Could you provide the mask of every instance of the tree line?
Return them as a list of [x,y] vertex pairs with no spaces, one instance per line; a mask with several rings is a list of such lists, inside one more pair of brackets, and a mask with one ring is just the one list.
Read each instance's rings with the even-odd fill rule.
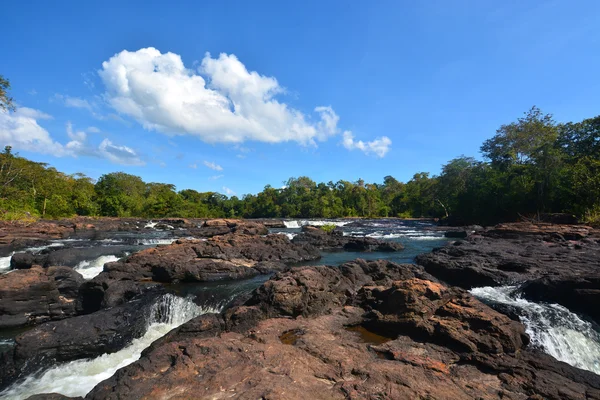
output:
[[[282,217],[288,218],[389,217],[431,217],[446,218],[461,224],[489,224],[547,213],[570,213],[587,222],[600,222],[600,116],[573,123],[556,123],[551,116],[534,107],[515,121],[501,126],[481,147],[483,161],[463,155],[448,162],[437,177],[425,172],[416,173],[408,182],[401,182],[391,176],[385,176],[382,183],[367,183],[362,180],[317,183],[307,177],[290,178],[281,189],[267,185],[259,194],[229,197],[215,192],[201,192],[190,189],[177,191],[175,185],[164,183],[146,183],[140,177],[120,172],[104,174],[96,181],[82,174],[67,175],[44,163],[34,162],[15,154],[8,145],[0,155],[0,219],[69,217],[75,215],[154,218],[169,217],[205,218],[209,217],[256,218]],[[9,83],[0,76],[0,112],[11,112],[15,107],[7,94]]]

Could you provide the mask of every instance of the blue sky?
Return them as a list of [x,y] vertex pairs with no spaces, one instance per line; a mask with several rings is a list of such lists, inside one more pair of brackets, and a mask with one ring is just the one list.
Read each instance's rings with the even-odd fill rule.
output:
[[94,178],[108,172],[121,171],[141,176],[146,182],[172,182],[178,187],[232,194],[257,193],[267,184],[279,188],[288,177],[306,175],[317,181],[358,180],[380,183],[387,174],[404,181],[420,170],[437,174],[444,163],[460,154],[479,156],[479,147],[501,124],[513,121],[534,104],[560,121],[577,121],[600,114],[600,1],[442,1],[424,2],[282,1],[130,2],[32,1],[9,2],[2,6],[5,38],[0,44],[0,73],[11,81],[18,112],[0,115],[0,142],[12,145],[19,153],[34,160],[46,162],[67,173],[82,172]]

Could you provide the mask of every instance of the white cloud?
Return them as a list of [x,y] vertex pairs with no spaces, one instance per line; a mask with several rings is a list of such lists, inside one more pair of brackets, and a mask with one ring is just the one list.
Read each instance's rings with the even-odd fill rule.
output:
[[389,150],[392,142],[389,138],[385,136],[381,137],[369,142],[364,142],[361,140],[355,142],[353,134],[349,131],[345,131],[343,134],[343,138],[342,143],[345,148],[349,150],[357,149],[362,151],[366,154],[373,154],[378,157],[383,158]]
[[0,112],[0,143],[11,146],[16,150],[21,150],[53,155],[57,157],[68,156],[74,157],[85,156],[100,157],[115,163],[125,165],[145,165],[134,150],[125,146],[113,145],[111,141],[105,138],[96,149],[87,144],[87,134],[83,131],[76,131],[70,121],[66,125],[66,131],[70,141],[64,145],[52,139],[50,133],[38,124],[38,120],[51,119],[52,117],[38,110],[20,106],[15,113]]
[[221,166],[215,163],[207,161],[204,161],[203,164],[207,167],[213,170],[218,171],[222,171],[223,169]]
[[224,175],[220,174],[222,175],[217,175],[209,177],[208,179],[211,180],[216,180],[220,179],[224,177]]
[[98,128],[93,126],[91,126],[86,129],[86,130],[91,133],[99,133],[102,131]]
[[223,186],[222,189],[224,193],[228,196],[231,196],[237,194],[234,191],[227,187]]
[[197,169],[197,165],[195,162],[194,164],[190,164],[189,167],[189,168],[196,169]]
[[126,146],[113,145],[113,144],[110,140],[106,138],[101,143],[98,149],[100,155],[112,162],[116,164],[140,166],[145,165],[145,162],[142,161],[134,150]]
[[28,94],[32,96],[36,96],[38,93],[35,89],[31,89],[31,90],[27,92]]
[[24,107],[20,107],[13,113],[0,111],[0,142],[6,145],[12,146],[14,150],[22,150],[47,154],[51,154],[59,157],[65,155],[66,152],[62,145],[52,139],[48,131],[38,124],[38,120],[43,119],[51,119],[52,117],[40,111],[33,109]]
[[339,118],[331,107],[315,107],[313,116],[315,121],[301,112],[274,98],[285,91],[274,77],[268,77],[247,69],[234,55],[221,54],[215,59],[207,52],[197,71],[186,69],[179,54],[163,53],[153,48],[145,48],[134,52],[122,51],[103,63],[102,68],[98,73],[106,88],[105,99],[116,110],[135,119],[147,129],[170,134],[189,134],[211,143],[219,142],[240,143],[249,140],[273,143],[289,141],[295,141],[304,145],[315,144],[315,140],[323,140],[340,132],[337,126]]

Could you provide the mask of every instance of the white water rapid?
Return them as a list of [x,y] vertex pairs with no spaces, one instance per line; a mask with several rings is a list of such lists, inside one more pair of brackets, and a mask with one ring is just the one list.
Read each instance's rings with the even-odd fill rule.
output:
[[93,260],[89,260],[81,261],[74,269],[82,275],[84,279],[88,280],[92,279],[103,271],[103,267],[105,263],[117,261],[120,259],[114,255],[103,255]]
[[13,385],[0,394],[0,398],[5,399],[18,400],[25,399],[35,394],[54,392],[73,397],[84,396],[89,392],[100,382],[110,377],[118,370],[138,360],[143,350],[153,342],[180,325],[201,314],[221,311],[219,307],[202,307],[198,306],[188,299],[168,294],[162,297],[152,308],[146,333],[142,337],[133,340],[131,344],[118,352],[103,355],[93,359],[77,360],[56,366],[40,374],[35,374]]
[[307,225],[314,226],[332,225],[339,226],[343,226],[353,221],[347,221],[325,220],[288,220],[283,222],[287,229],[294,228],[300,228]]
[[584,320],[564,307],[557,304],[534,303],[522,298],[519,294],[517,286],[504,286],[500,287],[483,287],[471,289],[471,294],[483,301],[511,306],[515,308],[531,339],[531,345],[539,348],[559,360],[579,368],[585,369],[600,375],[600,333],[596,331],[590,322]]
[[10,264],[12,256],[14,253],[14,251],[11,255],[4,257],[0,257],[0,274],[10,271]]

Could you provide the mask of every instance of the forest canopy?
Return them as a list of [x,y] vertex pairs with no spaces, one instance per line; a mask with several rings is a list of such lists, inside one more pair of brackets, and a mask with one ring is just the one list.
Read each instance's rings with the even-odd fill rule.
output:
[[[588,222],[598,221],[600,217],[600,116],[578,122],[556,123],[551,116],[534,107],[516,121],[503,125],[481,147],[483,160],[462,156],[450,160],[436,177],[424,172],[417,173],[407,182],[401,182],[389,175],[384,177],[382,183],[367,183],[362,180],[318,183],[305,176],[287,179],[282,188],[274,188],[267,184],[259,194],[229,197],[215,192],[201,192],[190,189],[177,191],[175,186],[167,183],[144,182],[140,177],[121,172],[105,174],[96,181],[82,174],[67,175],[44,163],[35,162],[19,156],[8,145],[0,155],[0,219],[31,217],[59,218],[77,215],[158,218],[162,217],[303,218],[372,217],[431,217],[450,218],[458,222],[488,224],[544,213],[571,213]],[[4,89],[4,108],[13,107]],[[9,82],[0,82],[5,89]]]

